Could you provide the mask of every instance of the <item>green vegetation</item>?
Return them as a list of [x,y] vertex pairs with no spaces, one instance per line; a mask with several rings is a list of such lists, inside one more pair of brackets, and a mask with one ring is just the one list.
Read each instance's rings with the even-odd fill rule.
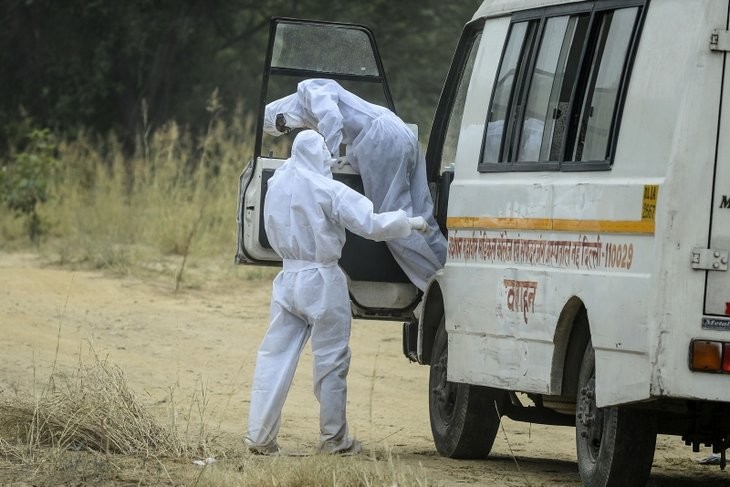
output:
[[[209,125],[206,132],[198,138],[171,122],[143,139],[132,156],[125,157],[116,139],[111,137],[101,143],[82,135],[74,139],[53,143],[47,131],[30,130],[31,143],[2,167],[3,204],[17,211],[0,211],[0,249],[19,249],[27,245],[29,225],[38,249],[57,263],[103,269],[118,273],[153,273],[173,281],[176,289],[182,284],[195,287],[204,277],[186,279],[185,268],[206,260],[205,267],[223,274],[230,273],[235,252],[237,178],[251,154],[251,120],[239,110],[228,124],[218,117],[221,108],[214,93],[208,103]],[[250,268],[251,278],[270,278],[275,269]]]
[[[0,35],[0,87],[0,154],[6,150],[7,139],[18,131],[18,115],[21,108],[41,126],[51,128],[54,133],[75,136],[79,134],[114,134],[129,155],[141,137],[174,121],[196,135],[206,131],[205,99],[217,88],[224,106],[229,108],[241,104],[249,115],[257,110],[270,19],[273,15],[365,24],[374,31],[399,114],[418,125],[426,135],[459,34],[481,1],[391,0],[356,1],[284,0],[161,0],[91,1],[83,0],[0,1],[0,18],[4,19]],[[235,113],[225,112],[222,117],[230,119]]]
[[[421,137],[427,138],[433,112],[460,32],[481,0],[445,3],[434,0],[375,1],[369,2],[301,0],[165,1],[131,0],[126,2],[69,0],[12,1],[0,3],[0,15],[4,20],[0,36],[0,81],[4,93],[0,99],[0,250],[22,248],[31,243],[59,263],[108,269],[123,273],[142,270],[170,276],[176,288],[198,285],[190,272],[202,256],[229,265],[235,252],[235,218],[238,175],[251,155],[270,16],[286,16],[365,24],[374,30],[399,115],[419,125]],[[250,276],[270,276],[270,269],[253,269]]]
[[28,237],[32,242],[37,243],[42,231],[42,224],[37,209],[39,205],[47,201],[48,197],[49,186],[54,180],[58,170],[58,161],[55,156],[55,141],[53,135],[46,129],[28,131],[27,138],[23,140],[24,148],[18,152],[12,151],[6,165],[0,166],[0,203],[16,215],[25,218]]

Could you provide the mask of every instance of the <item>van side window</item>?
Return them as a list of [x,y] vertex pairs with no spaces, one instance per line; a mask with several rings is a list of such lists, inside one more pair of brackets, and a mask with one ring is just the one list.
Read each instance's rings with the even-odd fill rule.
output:
[[[564,133],[572,88],[575,83],[578,63],[574,61],[580,54],[584,43],[588,20],[586,15],[570,17],[564,16],[551,18],[547,20],[534,72],[520,139],[516,161],[558,161]],[[572,63],[567,62],[572,59]]]
[[619,120],[620,104],[628,75],[627,71],[634,48],[643,2],[627,1],[627,6],[608,8],[604,2],[581,3],[574,14],[562,9],[542,9],[532,16],[523,12],[511,25],[493,92],[484,137],[480,171],[545,170],[564,170],[609,169]]
[[588,160],[605,160],[608,156],[608,145],[621,79],[629,47],[630,40],[638,9],[633,7],[604,13],[601,17],[598,32],[597,47],[594,51],[589,78],[581,111],[581,123],[573,159],[577,161]]
[[475,63],[476,56],[482,35],[481,31],[475,34],[472,42],[469,48],[469,53],[460,76],[460,77],[449,116],[448,123],[441,156],[441,171],[455,163],[458,139],[460,134],[468,89]]
[[510,102],[512,98],[515,80],[518,76],[519,61],[524,58],[523,53],[528,24],[528,22],[522,22],[511,25],[509,37],[494,90],[490,115],[487,121],[486,142],[484,157],[485,162],[497,162],[501,160],[500,149]]

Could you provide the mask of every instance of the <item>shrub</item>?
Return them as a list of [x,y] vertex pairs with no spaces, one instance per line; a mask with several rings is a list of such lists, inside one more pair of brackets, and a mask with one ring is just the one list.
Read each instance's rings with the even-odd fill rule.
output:
[[43,231],[43,226],[37,211],[38,204],[46,201],[49,196],[49,188],[58,171],[59,162],[55,156],[56,148],[56,142],[54,137],[48,129],[33,129],[28,133],[26,143],[23,150],[12,155],[8,161],[0,169],[0,201],[9,209],[18,215],[27,218],[27,230],[28,236],[32,242],[37,243]]

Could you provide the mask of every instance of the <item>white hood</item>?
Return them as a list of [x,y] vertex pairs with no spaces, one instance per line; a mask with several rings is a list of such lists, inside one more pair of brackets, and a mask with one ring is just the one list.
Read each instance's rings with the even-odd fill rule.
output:
[[263,130],[270,135],[278,136],[283,134],[276,127],[276,118],[278,114],[283,114],[286,121],[286,126],[292,129],[299,128],[311,128],[306,125],[304,119],[303,111],[296,94],[293,94],[274,101],[266,105],[265,109]]
[[313,130],[305,130],[297,135],[292,146],[292,153],[290,158],[286,161],[285,165],[293,169],[310,171],[323,176],[332,177],[331,166],[335,160],[331,158],[329,151],[321,134]]

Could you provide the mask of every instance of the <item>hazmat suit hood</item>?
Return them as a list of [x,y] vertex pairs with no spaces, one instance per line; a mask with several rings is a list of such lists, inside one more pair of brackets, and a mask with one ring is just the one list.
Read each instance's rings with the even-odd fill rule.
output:
[[295,93],[267,104],[265,108],[264,121],[263,130],[268,134],[274,136],[279,136],[283,134],[276,127],[276,118],[278,114],[283,114],[286,121],[286,126],[292,129],[299,128],[308,128],[306,124],[303,110]]
[[296,169],[310,171],[328,177],[332,177],[331,166],[334,161],[325,143],[323,136],[314,130],[306,130],[297,135],[292,146],[292,153],[290,158],[287,162],[288,165]]

